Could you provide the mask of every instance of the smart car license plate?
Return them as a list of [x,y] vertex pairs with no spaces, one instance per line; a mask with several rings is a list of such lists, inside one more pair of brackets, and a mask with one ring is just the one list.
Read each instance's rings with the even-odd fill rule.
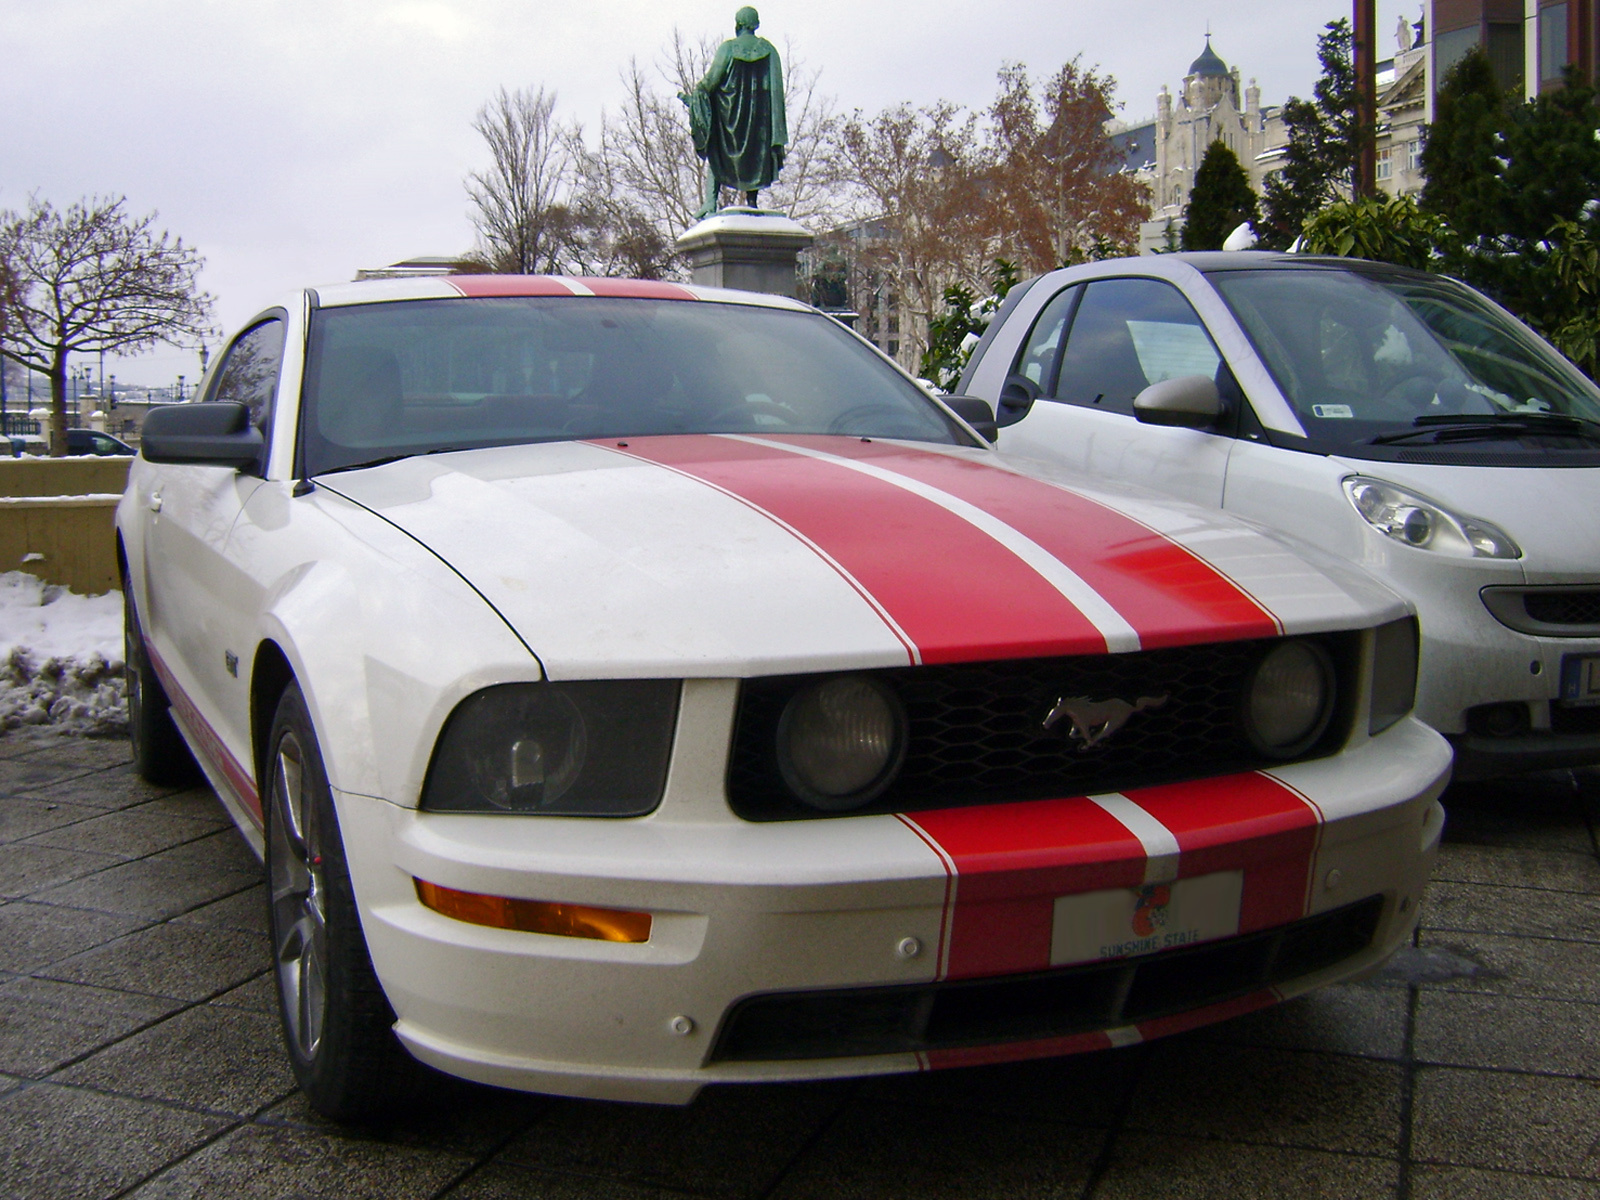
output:
[[1561,700],[1567,704],[1580,706],[1600,705],[1600,655],[1567,655],[1563,657],[1561,683]]
[[1242,871],[1229,871],[1136,888],[1121,888],[1057,898],[1054,909],[1051,963],[1057,965],[1152,953],[1237,934],[1243,883]]

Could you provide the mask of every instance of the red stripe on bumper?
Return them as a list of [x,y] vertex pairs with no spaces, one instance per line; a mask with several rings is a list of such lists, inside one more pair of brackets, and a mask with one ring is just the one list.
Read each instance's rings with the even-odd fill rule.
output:
[[1305,915],[1308,882],[1321,831],[1322,815],[1308,799],[1267,775],[1252,773],[1134,790],[1123,793],[1173,832],[1180,846],[1179,877],[1190,877],[1228,870],[1244,870],[1244,883],[1239,930],[1240,934],[1291,922]]
[[932,1050],[922,1054],[927,1069],[942,1069],[1013,1062],[1042,1057],[1054,1057],[1110,1049],[1114,1044],[1104,1032],[1091,1032],[1044,1039],[987,1046]]
[[1140,842],[1119,821],[1085,797],[921,812],[901,819],[914,823],[941,847],[956,873],[953,909],[948,915],[949,937],[948,966],[942,977],[967,978],[1039,970],[1049,967],[1055,898],[1065,895],[1141,884],[1146,856]]
[[1143,1040],[1152,1040],[1236,1017],[1274,1005],[1280,1001],[1280,997],[1272,989],[1264,989],[1251,994],[1197,1009],[1140,1023],[1137,1027]]
[[[916,647],[924,663],[946,663],[1106,652],[1105,638],[1081,612],[1020,558],[960,517],[904,489],[841,465],[745,442],[707,436],[630,438],[626,454],[675,469],[726,491],[779,520],[814,543],[860,583]],[[593,443],[614,449],[615,442]]]
[[797,444],[876,465],[946,491],[998,518],[1069,566],[1135,628],[1143,648],[1278,636],[1282,628],[1276,617],[1229,577],[1185,547],[1109,507],[1058,486],[975,461],[883,443],[814,436],[772,436],[767,440]]

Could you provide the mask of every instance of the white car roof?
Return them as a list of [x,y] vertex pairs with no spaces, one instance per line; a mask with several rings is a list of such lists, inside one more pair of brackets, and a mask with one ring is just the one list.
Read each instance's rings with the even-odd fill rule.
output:
[[586,297],[593,296],[730,303],[810,312],[809,306],[788,297],[665,281],[543,275],[481,275],[448,275],[354,281],[313,288],[321,308],[403,300],[446,299],[469,297]]

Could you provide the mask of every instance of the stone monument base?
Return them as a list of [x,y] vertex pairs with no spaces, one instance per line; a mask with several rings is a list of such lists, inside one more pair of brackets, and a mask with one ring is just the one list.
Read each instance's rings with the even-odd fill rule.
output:
[[725,208],[693,225],[676,240],[677,250],[689,258],[695,285],[731,288],[795,297],[797,289],[797,260],[799,253],[814,243],[814,235],[805,227],[780,213],[745,207]]

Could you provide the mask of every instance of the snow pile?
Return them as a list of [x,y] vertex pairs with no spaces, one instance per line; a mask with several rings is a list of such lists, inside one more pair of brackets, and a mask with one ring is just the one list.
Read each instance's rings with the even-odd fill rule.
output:
[[0,573],[0,730],[49,724],[68,733],[116,735],[126,731],[122,644],[122,596],[116,590],[101,596],[84,597],[20,571]]

